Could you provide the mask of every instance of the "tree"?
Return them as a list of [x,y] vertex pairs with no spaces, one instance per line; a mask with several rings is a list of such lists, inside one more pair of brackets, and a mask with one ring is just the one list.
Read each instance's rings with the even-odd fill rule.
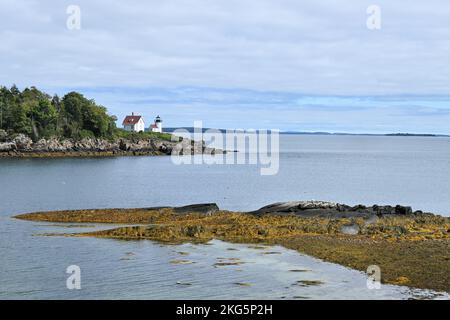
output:
[[115,123],[117,117],[109,115],[106,108],[96,104],[94,100],[90,100],[86,98],[81,94],[76,92],[71,92],[67,94],[61,99],[56,95],[52,97],[34,87],[26,88],[21,92],[14,84],[10,89],[4,87],[0,87],[0,128],[10,131],[10,133],[24,133],[32,136],[33,139],[52,136],[79,139],[85,137],[102,137],[109,138],[115,136],[117,129]]

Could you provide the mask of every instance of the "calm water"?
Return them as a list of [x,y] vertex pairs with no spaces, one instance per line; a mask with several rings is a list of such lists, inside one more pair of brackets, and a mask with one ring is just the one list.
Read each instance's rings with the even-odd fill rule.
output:
[[[257,298],[402,298],[430,296],[428,292],[412,291],[402,287],[384,286],[382,290],[367,290],[363,274],[277,247],[265,249],[279,254],[264,254],[262,250],[215,241],[208,245],[161,246],[147,241],[136,242],[101,239],[38,236],[47,232],[75,232],[105,226],[93,225],[67,227],[56,224],[19,221],[9,218],[14,214],[43,210],[114,207],[138,207],[215,202],[223,209],[252,210],[273,202],[291,200],[327,200],[350,204],[402,204],[450,216],[450,138],[393,137],[299,136],[281,136],[280,172],[275,176],[260,176],[258,167],[249,165],[174,165],[169,157],[130,157],[99,159],[38,159],[0,160],[0,299],[21,298]],[[80,265],[82,272],[82,291],[67,290],[65,286],[65,268],[72,264]],[[236,266],[216,267],[217,258],[239,258],[246,263]],[[318,280],[324,283],[318,286],[304,287],[291,285],[299,280]],[[175,259],[182,259],[194,263],[181,265],[169,263]],[[305,269],[310,271],[300,273],[290,272],[289,269]],[[251,286],[242,286],[235,283],[249,283]]]

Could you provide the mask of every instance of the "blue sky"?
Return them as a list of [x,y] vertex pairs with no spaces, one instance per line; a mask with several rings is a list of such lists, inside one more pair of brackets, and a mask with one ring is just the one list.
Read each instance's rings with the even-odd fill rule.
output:
[[[431,133],[450,133],[450,3],[444,0],[416,1],[380,1],[348,0],[339,4],[330,0],[245,0],[89,1],[85,0],[69,1],[0,0],[0,84],[9,86],[15,82],[21,88],[32,85],[52,93],[62,94],[77,89],[106,107],[120,118],[133,111],[143,114],[148,122],[159,113],[167,126],[192,126],[194,120],[202,120],[205,127],[236,128],[265,128],[285,130],[377,133],[398,132]],[[66,29],[67,5],[78,4],[81,10],[81,30]],[[366,28],[367,6],[377,4],[381,9],[381,30],[370,30]]]

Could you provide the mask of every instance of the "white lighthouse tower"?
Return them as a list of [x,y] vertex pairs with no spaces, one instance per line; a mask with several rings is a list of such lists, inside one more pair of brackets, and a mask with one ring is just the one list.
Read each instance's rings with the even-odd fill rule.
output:
[[163,128],[162,127],[162,121],[159,115],[155,118],[155,120],[154,124],[151,125],[151,131],[153,132],[157,132],[162,133]]

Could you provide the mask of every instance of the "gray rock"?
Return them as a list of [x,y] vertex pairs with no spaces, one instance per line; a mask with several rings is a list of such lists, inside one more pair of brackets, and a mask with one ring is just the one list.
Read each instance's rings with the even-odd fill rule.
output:
[[207,203],[203,204],[195,204],[186,206],[178,207],[173,208],[174,212],[179,214],[196,213],[200,213],[206,215],[211,215],[219,210],[219,208],[216,203]]
[[367,207],[361,204],[357,204],[359,205],[354,206],[349,210],[351,211],[363,211],[367,209]]
[[319,209],[338,209],[338,204],[332,202],[316,201],[292,201],[290,202],[281,202],[272,204],[261,208],[251,213],[263,214],[270,213],[295,213],[301,211],[309,210],[314,209],[314,210]]
[[387,205],[386,206],[382,206],[374,205],[372,208],[375,213],[379,215],[385,215],[394,214],[395,212],[395,208],[391,206]]
[[2,129],[0,129],[0,142],[6,142],[7,140],[8,135],[6,131]]
[[356,224],[348,224],[350,225],[345,225],[341,227],[341,233],[352,235],[355,235],[359,233],[360,229],[360,227]]
[[412,214],[412,208],[408,206],[403,206],[397,205],[395,208],[395,214],[402,215],[408,215]]
[[318,217],[341,218],[352,218],[361,217],[365,219],[376,219],[376,216],[391,215],[408,215],[413,213],[411,207],[402,206],[398,205],[394,207],[390,206],[382,206],[376,205],[369,207],[363,205],[349,206],[348,205],[322,201],[295,201],[291,202],[287,202],[275,203],[247,213],[258,215],[270,214],[277,215],[294,215],[304,217]]
[[16,147],[15,143],[11,142],[6,142],[4,143],[0,143],[0,152],[7,152],[12,151],[16,149]]
[[16,145],[16,149],[19,150],[31,150],[31,147],[33,143],[32,139],[27,136],[23,134],[19,134],[15,137],[14,137],[12,142]]

